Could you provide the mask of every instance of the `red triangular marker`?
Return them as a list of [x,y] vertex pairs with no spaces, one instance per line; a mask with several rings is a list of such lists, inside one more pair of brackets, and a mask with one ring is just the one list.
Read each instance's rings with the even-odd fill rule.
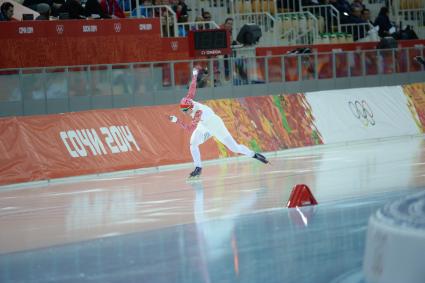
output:
[[289,199],[287,205],[288,208],[301,207],[303,206],[316,205],[318,204],[316,200],[307,185],[303,184],[299,184],[294,187],[292,191]]

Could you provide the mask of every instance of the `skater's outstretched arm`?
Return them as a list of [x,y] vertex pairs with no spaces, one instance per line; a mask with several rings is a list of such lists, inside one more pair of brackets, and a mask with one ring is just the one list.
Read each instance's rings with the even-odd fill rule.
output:
[[198,110],[195,114],[190,124],[187,124],[182,121],[175,116],[169,116],[170,121],[179,125],[184,129],[188,131],[193,131],[197,126],[200,121],[202,113],[202,110]]
[[188,94],[187,92],[186,98],[193,99],[194,99],[196,92],[197,82],[197,78],[199,71],[196,67],[193,70],[193,74],[191,83],[189,89]]

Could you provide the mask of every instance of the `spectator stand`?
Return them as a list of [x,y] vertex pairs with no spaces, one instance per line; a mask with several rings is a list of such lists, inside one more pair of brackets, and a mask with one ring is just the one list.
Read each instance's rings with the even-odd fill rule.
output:
[[318,21],[318,27],[319,33],[326,33],[328,34],[333,33],[337,33],[341,32],[340,21],[340,14],[338,10],[332,5],[314,5],[312,6],[302,6],[302,11],[308,11],[316,17]]
[[281,21],[281,38],[280,45],[299,45],[308,44],[310,45],[315,43],[319,37],[318,34],[318,20],[312,13],[308,12],[292,12],[288,13],[280,13],[276,14],[276,18]]
[[391,3],[391,9],[389,10],[393,12],[393,19],[396,20],[396,23],[399,24],[402,29],[408,25],[415,28],[414,29],[419,38],[425,38],[425,0],[392,0]]

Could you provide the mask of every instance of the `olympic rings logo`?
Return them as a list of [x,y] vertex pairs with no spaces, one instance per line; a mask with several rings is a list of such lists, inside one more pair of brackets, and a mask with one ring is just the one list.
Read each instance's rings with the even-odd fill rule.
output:
[[357,100],[353,102],[349,100],[348,105],[352,113],[355,117],[361,121],[364,126],[374,126],[375,122],[372,110],[369,106],[365,100],[359,101]]

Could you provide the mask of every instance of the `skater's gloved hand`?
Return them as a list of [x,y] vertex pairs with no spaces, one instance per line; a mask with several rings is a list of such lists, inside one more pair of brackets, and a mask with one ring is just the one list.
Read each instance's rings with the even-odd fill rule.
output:
[[172,115],[171,116],[170,114],[169,119],[172,123],[176,123],[178,119],[176,116]]
[[193,72],[192,70],[193,76],[194,76],[198,75],[199,71],[198,68],[194,67],[196,68],[193,68]]

